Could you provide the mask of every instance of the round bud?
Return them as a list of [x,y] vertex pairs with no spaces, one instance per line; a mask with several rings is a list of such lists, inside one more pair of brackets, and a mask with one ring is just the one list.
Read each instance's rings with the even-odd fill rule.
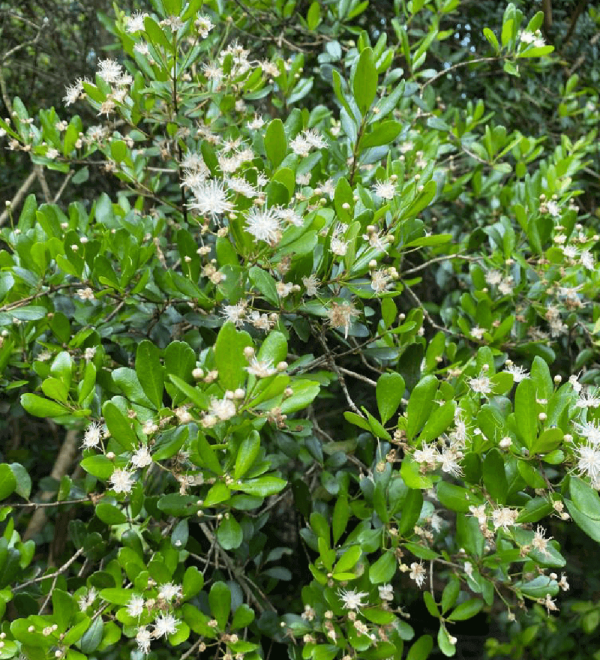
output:
[[244,356],[248,359],[252,358],[253,357],[255,353],[255,349],[253,347],[249,346],[244,348]]
[[114,452],[111,451],[106,454],[106,458],[110,460],[114,460],[115,459],[115,455]]
[[285,371],[288,367],[289,366],[287,362],[283,361],[282,361],[278,363],[276,368],[277,368],[278,371]]

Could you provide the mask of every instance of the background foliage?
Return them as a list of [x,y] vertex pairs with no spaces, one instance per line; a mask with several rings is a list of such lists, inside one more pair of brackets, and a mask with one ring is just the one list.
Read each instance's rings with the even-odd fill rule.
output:
[[[598,10],[584,2],[507,3],[448,0],[400,2],[257,2],[36,3],[2,3],[3,194],[15,203],[1,216],[0,291],[1,452],[0,657],[104,657],[193,655],[387,658],[480,657],[483,644],[490,657],[594,658],[600,614],[593,561],[600,536],[598,494],[598,279],[595,263],[598,223]],[[134,32],[128,21],[138,11],[150,14]]]

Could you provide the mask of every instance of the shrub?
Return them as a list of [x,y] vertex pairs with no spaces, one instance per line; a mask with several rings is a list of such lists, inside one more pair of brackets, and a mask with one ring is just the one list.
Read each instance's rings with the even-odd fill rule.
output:
[[[170,657],[262,658],[272,647],[294,659],[373,658],[426,658],[435,646],[430,625],[411,615],[422,601],[435,626],[436,646],[446,657],[456,654],[456,625],[484,611],[511,622],[523,607],[555,612],[569,585],[561,537],[551,538],[550,525],[575,525],[600,542],[600,435],[595,340],[598,324],[595,220],[576,204],[594,142],[598,112],[582,89],[575,109],[592,128],[547,148],[543,139],[494,123],[481,100],[442,104],[435,85],[462,68],[532,78],[554,64],[541,33],[543,12],[528,19],[510,3],[500,25],[484,30],[491,51],[435,69],[424,68],[448,34],[439,27],[459,6],[458,0],[412,1],[392,22],[397,44],[352,27],[369,3],[311,3],[293,28],[296,42],[270,32],[260,50],[253,41],[270,8],[285,25],[294,3],[239,3],[157,0],[147,13],[117,14],[113,29],[123,52],[100,60],[95,80],[78,79],[66,90],[65,105],[87,104],[98,116],[98,125],[84,126],[78,114],[67,120],[52,107],[32,117],[17,97],[9,120],[0,120],[10,150],[28,153],[33,163],[71,176],[80,198],[66,209],[28,197],[18,216],[9,205],[0,258],[0,371],[7,402],[65,432],[51,475],[33,500],[31,471],[47,473],[25,457],[0,465],[3,535],[0,545],[1,658]],[[100,168],[122,187],[115,197],[85,195],[90,168]],[[304,52],[311,36],[324,45],[317,71],[307,68]],[[312,90],[329,84],[333,94],[312,104]],[[569,99],[578,82],[570,77],[562,92]]]

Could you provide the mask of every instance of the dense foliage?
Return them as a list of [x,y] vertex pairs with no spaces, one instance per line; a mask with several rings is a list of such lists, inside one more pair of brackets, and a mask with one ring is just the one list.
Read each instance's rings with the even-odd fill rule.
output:
[[593,8],[531,12],[527,4],[421,0],[405,2],[257,0],[156,0],[101,15],[106,53],[85,46],[94,76],[76,67],[58,108],[10,94],[12,44],[0,80],[7,113],[0,126],[6,155],[38,181],[45,203],[7,172],[7,188],[18,191],[0,218],[0,383],[3,411],[0,475],[0,659],[189,657],[419,660],[432,656],[495,657],[593,657],[600,610],[594,597],[599,575],[585,572],[600,540],[600,422],[598,226],[598,71],[589,66],[597,56],[600,13]]

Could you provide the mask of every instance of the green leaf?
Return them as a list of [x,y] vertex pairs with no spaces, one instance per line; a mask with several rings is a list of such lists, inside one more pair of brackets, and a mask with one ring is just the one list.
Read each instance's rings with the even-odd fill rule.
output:
[[276,287],[276,282],[272,276],[265,270],[257,266],[252,266],[248,271],[250,280],[253,284],[269,303],[278,308],[279,306],[279,298]]
[[353,92],[354,98],[363,116],[370,107],[376,95],[378,79],[374,58],[373,50],[370,48],[365,48],[361,53],[355,71],[353,81]]
[[216,367],[219,373],[219,379],[223,388],[227,390],[234,390],[243,385],[246,379],[245,369],[248,363],[244,353],[245,348],[252,345],[252,340],[248,333],[236,330],[234,323],[228,322],[223,325],[219,333],[214,347]]
[[482,608],[484,604],[482,600],[476,599],[471,599],[457,606],[451,614],[447,618],[452,621],[461,621],[469,619],[475,616]]
[[85,654],[91,654],[99,647],[102,640],[104,628],[104,622],[101,616],[93,619],[90,626],[81,638],[80,643],[81,651]]
[[469,507],[474,505],[479,504],[467,489],[445,481],[439,481],[437,488],[437,493],[438,499],[443,506],[453,511],[465,513],[469,513]]
[[452,642],[449,634],[443,624],[441,624],[438,633],[438,645],[440,649],[445,656],[450,657],[454,656],[456,652],[456,646]]
[[270,362],[275,366],[280,362],[286,360],[287,354],[287,341],[284,335],[280,332],[276,331],[272,331],[265,339],[258,352],[257,357],[259,361]]
[[378,379],[376,389],[376,396],[377,404],[382,424],[385,424],[395,413],[399,406],[405,390],[405,382],[401,375],[396,373],[385,373]]
[[423,504],[423,496],[420,489],[413,488],[409,486],[409,489],[404,500],[401,510],[401,519],[398,525],[398,531],[400,535],[411,534],[415,525],[419,519]]
[[565,503],[567,506],[568,511],[576,524],[592,539],[600,543],[600,521],[586,515],[579,510],[572,501],[565,499]]
[[60,380],[68,391],[69,386],[70,388],[72,369],[72,360],[70,355],[67,351],[63,351],[57,355],[52,364],[50,370],[51,374]]
[[0,500],[5,499],[14,492],[17,486],[17,482],[14,474],[10,466],[10,465],[4,463],[0,465]]
[[237,484],[231,486],[236,490],[240,490],[248,494],[261,497],[266,497],[280,492],[288,484],[285,480],[272,476],[268,475]]
[[54,589],[52,592],[52,599],[53,617],[56,622],[61,633],[67,629],[74,611],[74,604],[72,596],[65,591],[58,589]]
[[535,385],[531,379],[528,378],[523,380],[518,384],[515,395],[515,416],[518,421],[517,428],[517,432],[528,449],[531,449],[537,434],[538,419],[536,405],[536,389]]
[[228,620],[231,608],[231,593],[228,586],[222,582],[215,582],[212,587],[209,593],[209,599],[210,609],[213,616],[217,621],[220,630],[224,630]]
[[427,609],[430,615],[435,618],[439,618],[440,614],[439,609],[431,592],[427,591],[423,593],[423,599]]
[[247,605],[243,603],[236,609],[231,622],[230,626],[231,630],[234,630],[248,627],[253,621],[255,617],[254,611]]
[[213,507],[216,504],[229,500],[231,497],[231,491],[223,482],[217,482],[210,488],[204,500],[203,506],[207,508]]
[[345,496],[339,496],[336,501],[334,508],[332,519],[332,524],[333,542],[337,543],[345,531],[350,517],[350,507],[348,503],[348,498]]
[[116,525],[125,523],[127,519],[126,515],[117,507],[111,503],[100,502],[96,507],[95,512],[97,517],[103,522],[109,525]]
[[433,647],[433,638],[429,635],[422,635],[417,641],[413,643],[408,653],[406,660],[426,660],[429,656]]
[[103,480],[108,479],[112,474],[115,468],[114,463],[103,455],[97,455],[84,458],[81,462],[82,468],[91,475]]
[[167,378],[193,403],[201,410],[206,410],[210,404],[208,396],[198,388],[190,385],[180,378],[170,373]]
[[412,489],[428,489],[432,487],[433,483],[432,479],[428,476],[421,474],[419,464],[410,456],[405,456],[401,465],[401,474],[402,478],[408,487]]
[[[25,499],[29,499],[31,492],[32,485],[31,478],[25,468],[20,463],[13,463],[9,465],[16,480],[16,486],[14,490],[18,495]],[[3,479],[0,466],[0,485],[3,481]],[[1,495],[1,485],[0,488],[0,499],[3,499]]]
[[553,509],[551,505],[546,498],[541,497],[537,497],[528,501],[524,507],[521,510],[517,519],[517,523],[530,523],[537,522],[551,513]]
[[159,350],[152,342],[145,340],[138,345],[136,354],[135,369],[142,387],[148,398],[154,405],[158,409],[162,407],[163,389],[164,377],[163,368],[160,363]]
[[274,170],[278,167],[286,156],[287,148],[287,142],[283,122],[278,118],[271,121],[265,133],[264,141],[266,154]]
[[234,474],[234,478],[237,480],[241,478],[250,468],[254,462],[260,450],[260,437],[257,431],[252,431],[242,442],[237,453]]
[[309,406],[319,393],[321,386],[319,382],[302,379],[297,379],[292,382],[290,386],[293,392],[293,394],[282,402],[280,406],[282,413],[287,414],[301,410]]
[[189,566],[185,572],[182,585],[182,594],[183,600],[188,600],[192,598],[200,592],[204,584],[204,575],[194,566]]
[[571,476],[569,483],[570,493],[574,504],[581,513],[595,520],[600,521],[600,498],[596,490],[595,490],[584,481],[577,477]]
[[307,15],[307,26],[310,31],[314,31],[320,23],[321,19],[321,12],[320,3],[316,0],[311,3]]
[[133,429],[129,420],[112,401],[106,401],[102,408],[103,415],[108,429],[113,439],[125,449],[129,450],[133,450],[137,449],[138,443],[137,437]]
[[443,614],[453,607],[460,593],[460,581],[457,576],[454,575],[450,577],[449,581],[445,587],[442,594],[441,606]]
[[407,427],[407,436],[408,440],[412,440],[423,427],[429,416],[434,405],[433,401],[438,387],[438,382],[435,376],[431,375],[427,375],[415,386],[411,394],[407,408],[407,416],[408,420]]
[[369,578],[372,584],[380,584],[390,582],[397,569],[397,560],[393,551],[386,551],[369,569]]
[[70,414],[69,410],[60,404],[31,393],[21,395],[20,401],[23,408],[30,414],[37,417],[44,417],[55,418],[64,416]]
[[488,493],[493,499],[502,504],[506,503],[506,498],[508,490],[508,483],[506,477],[504,465],[504,459],[501,452],[497,448],[493,448],[488,453],[483,463],[482,469],[484,485]]
[[345,551],[336,564],[334,569],[334,573],[340,573],[349,572],[356,564],[360,558],[362,553],[361,547],[358,545],[349,548]]
[[562,443],[564,438],[564,432],[559,428],[547,428],[539,436],[535,438],[531,448],[531,454],[545,454],[553,451],[559,447]]
[[390,144],[400,133],[402,129],[402,125],[401,123],[391,120],[380,123],[372,132],[365,135],[361,140],[360,145],[361,149],[365,149]]
[[430,442],[440,437],[453,422],[456,408],[456,403],[452,400],[441,405],[431,413],[420,434],[419,439],[423,442]]
[[241,544],[243,540],[243,532],[241,527],[232,514],[226,514],[217,530],[217,538],[222,548],[226,550],[230,550],[238,548]]

